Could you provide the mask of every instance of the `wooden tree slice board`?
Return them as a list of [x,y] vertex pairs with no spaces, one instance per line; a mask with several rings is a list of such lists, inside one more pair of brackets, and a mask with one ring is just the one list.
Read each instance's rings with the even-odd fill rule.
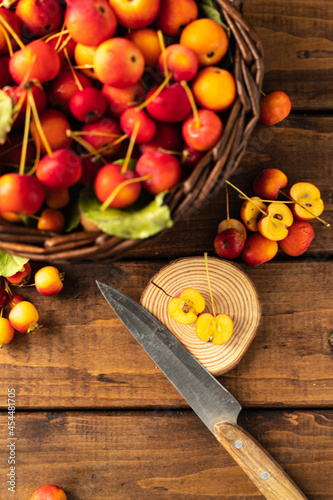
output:
[[195,330],[195,323],[184,325],[178,323],[169,316],[168,309],[168,304],[171,299],[186,288],[192,287],[202,294],[206,302],[205,312],[213,313],[209,291],[204,256],[178,259],[161,269],[150,281],[143,292],[140,300],[141,304],[167,328],[213,375],[220,375],[232,369],[240,360],[250,345],[255,335],[260,322],[261,314],[261,307],[256,289],[248,276],[236,265],[224,260],[213,257],[208,257],[209,276],[216,313],[226,313],[232,318],[234,325],[234,331],[229,341],[221,345],[215,345],[210,342],[201,341],[198,337]]

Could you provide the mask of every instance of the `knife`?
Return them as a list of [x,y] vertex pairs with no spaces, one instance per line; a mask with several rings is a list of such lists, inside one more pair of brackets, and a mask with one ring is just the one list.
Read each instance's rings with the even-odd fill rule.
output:
[[262,446],[248,433],[237,424],[237,418],[241,410],[240,404],[196,358],[153,316],[149,312],[136,302],[116,289],[104,283],[96,281],[101,293],[122,322],[151,358],[162,371],[199,417],[249,477],[268,500],[294,500],[307,499],[292,480]]

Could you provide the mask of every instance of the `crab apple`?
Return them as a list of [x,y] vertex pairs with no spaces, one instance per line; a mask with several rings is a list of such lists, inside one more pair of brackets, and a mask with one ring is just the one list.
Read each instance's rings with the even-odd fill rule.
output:
[[312,226],[306,221],[296,219],[293,223],[289,228],[288,235],[283,240],[279,242],[279,246],[287,255],[296,257],[302,255],[309,247],[314,237],[314,230]]
[[10,298],[6,290],[0,289],[0,309],[4,307],[9,303],[10,299]]
[[123,38],[112,38],[100,44],[96,50],[94,58],[94,64],[95,74],[102,83],[120,88],[125,88],[134,85],[139,81],[143,74],[145,66],[145,60],[140,50],[134,43],[127,39]]
[[[7,142],[0,146],[0,152],[1,164],[6,165],[6,163],[11,164],[19,165],[22,152],[22,133],[18,132],[11,132],[7,138]],[[36,156],[36,150],[34,145],[30,140],[27,145],[26,160],[26,165],[29,165],[33,163]]]
[[[18,86],[13,86],[9,87],[6,87],[5,91],[11,98],[14,106],[19,102],[23,94],[26,93],[23,101],[22,106],[13,124],[13,128],[18,128],[24,126],[27,104],[27,93],[24,87]],[[41,86],[33,84],[30,87],[31,91],[38,113],[40,113],[46,108],[47,102],[47,96],[44,90]],[[22,141],[22,135],[21,138]]]
[[13,308],[16,304],[25,300],[23,296],[20,294],[16,294],[11,297],[9,302],[8,304],[10,308]]
[[217,114],[210,110],[200,109],[197,117],[193,116],[188,117],[183,124],[182,129],[182,133],[185,143],[192,148],[201,151],[207,151],[214,147],[222,135],[223,127],[222,121]]
[[[21,24],[19,19],[17,15],[12,11],[6,8],[2,7],[0,9],[0,17],[4,19],[4,20],[13,30],[17,34],[20,39],[21,36]],[[6,38],[3,31],[0,29],[0,55],[5,55],[9,53],[9,51]],[[16,48],[16,43],[12,37],[10,37],[10,42],[13,48]],[[1,25],[2,27],[2,22]]]
[[227,259],[233,259],[239,256],[242,252],[245,244],[245,240],[243,234],[236,229],[231,227],[223,230],[217,234],[214,241],[214,245],[216,253],[221,257]]
[[[122,166],[114,163],[110,163],[101,168],[98,172],[95,178],[94,185],[95,194],[100,202],[104,203],[115,189],[124,182],[136,179],[138,176],[136,173],[129,169],[122,173]],[[133,182],[126,185],[117,193],[113,200],[109,205],[111,207],[120,209],[132,205],[138,198],[141,192],[141,183],[137,182]]]
[[192,88],[193,94],[198,105],[204,108],[212,110],[212,111],[221,112],[229,108],[233,103],[236,97],[236,84],[233,75],[228,71],[218,67],[212,66],[201,69],[193,81]]
[[108,0],[116,15],[117,21],[123,26],[133,29],[143,28],[151,24],[154,20],[160,8],[161,0]]
[[215,21],[207,18],[202,18],[193,21],[184,28],[180,37],[180,43],[193,50],[196,54],[199,60],[200,66],[211,66],[219,62],[225,55],[228,49],[228,37],[223,27]]
[[0,317],[0,348],[1,348],[3,344],[7,344],[11,342],[14,337],[15,331],[9,320],[6,318]]
[[[53,108],[56,108],[62,111],[68,115],[70,115],[70,109],[69,105],[71,97],[79,90],[77,83],[70,69],[62,69],[56,78],[50,83],[48,91],[49,102]],[[76,76],[82,88],[93,87],[91,80],[79,71],[75,71]]]
[[65,25],[73,39],[77,42],[89,46],[97,46],[114,35],[117,25],[116,18],[110,4],[105,0],[83,0],[68,3],[65,16]]
[[57,486],[52,484],[48,484],[40,487],[33,493],[30,499],[31,500],[67,500],[67,497],[65,493],[62,489]]
[[173,37],[178,37],[185,26],[198,18],[198,7],[195,0],[163,0],[157,16],[155,22],[156,27],[161,30],[165,35]]
[[190,324],[195,322],[199,314],[203,312],[205,308],[205,299],[196,289],[189,287],[185,289],[175,297],[170,300],[168,304],[168,312],[172,319],[181,324]]
[[[187,118],[191,111],[191,105],[183,86],[177,82],[171,84],[168,86],[163,88],[161,92],[148,104],[146,109],[153,119],[163,122],[172,123],[180,122]],[[156,86],[147,93],[147,100],[155,93],[158,87]]]
[[58,209],[62,208],[69,204],[70,200],[70,197],[69,190],[66,186],[65,188],[57,189],[45,188],[45,200],[46,204],[49,208]]
[[69,104],[72,115],[77,119],[82,122],[86,123],[93,122],[99,120],[103,116],[106,111],[107,107],[107,100],[100,90],[96,88],[92,87],[88,87],[77,91],[71,98]]
[[165,52],[160,55],[158,62],[161,73],[165,75],[165,69],[164,65],[166,64],[167,68],[173,75],[173,79],[177,81],[188,81],[193,79],[198,72],[199,62],[196,54],[191,49],[180,44],[174,44],[168,46],[165,50]]
[[139,124],[138,132],[136,138],[136,143],[140,144],[142,143],[146,143],[153,139],[156,131],[156,127],[155,123],[147,114],[144,110],[137,110],[134,106],[124,111],[120,118],[120,125],[123,131],[130,137],[132,136],[133,130],[136,124]]
[[201,341],[207,342],[211,342],[216,345],[221,345],[227,342],[231,337],[234,329],[233,322],[230,316],[226,314],[219,314],[214,316],[209,313],[204,313],[198,317],[197,321],[195,326],[197,334]]
[[[76,45],[77,45],[75,41],[71,38],[68,42],[65,38],[69,35],[65,34],[64,35],[47,40],[47,43],[54,48],[57,52],[60,58],[61,62],[61,69],[68,69],[68,62],[67,55],[71,59],[73,58]],[[61,48],[63,44],[65,45],[63,48]],[[66,40],[66,44],[66,45],[64,43]]]
[[120,127],[118,123],[114,118],[105,117],[100,120],[96,122],[85,124],[82,129],[83,134],[82,137],[94,150],[98,150],[103,148],[103,155],[108,156],[115,154],[119,149],[120,145],[118,144],[113,145],[114,142],[120,137],[122,133]]
[[159,57],[161,53],[161,48],[157,33],[154,29],[146,28],[141,29],[133,30],[125,37],[133,42],[139,48],[143,55],[145,60],[146,65],[150,66],[154,69],[158,64]]
[[177,124],[172,124],[157,122],[156,125],[156,132],[152,140],[146,143],[138,145],[141,152],[142,153],[159,149],[163,149],[169,151],[181,152],[183,145],[180,126]]
[[181,167],[179,162],[173,155],[158,151],[150,151],[140,156],[136,165],[136,172],[140,177],[151,174],[152,178],[143,181],[143,185],[146,190],[152,194],[156,195],[173,187],[178,183],[181,177],[182,173]]
[[104,85],[102,89],[102,94],[106,97],[108,104],[108,113],[115,118],[119,118],[124,111],[128,108],[134,105],[137,105],[143,101],[146,95],[146,91],[142,84],[139,82],[134,85],[122,89],[108,85]]
[[31,266],[29,262],[28,262],[24,264],[22,272],[21,270],[17,272],[13,275],[6,278],[10,283],[17,285],[21,285],[27,283],[30,277],[32,271]]
[[45,208],[42,212],[38,220],[37,228],[41,230],[48,231],[56,232],[60,233],[63,229],[65,224],[65,218],[63,214],[60,210],[51,208]]
[[256,195],[263,199],[276,200],[279,194],[279,190],[287,186],[288,180],[286,174],[279,169],[273,168],[268,168],[263,170],[258,174],[253,183],[253,189]]
[[[38,117],[48,144],[52,150],[56,150],[66,148],[70,146],[72,142],[72,138],[66,135],[67,130],[70,129],[70,125],[65,115],[60,111],[53,109],[45,109]],[[39,145],[41,153],[46,155],[47,150],[43,142],[34,118],[30,122],[30,130],[32,138],[37,147]]]
[[[81,72],[89,78],[94,80],[98,80],[96,75],[93,67],[94,63],[94,59],[97,48],[97,46],[89,46],[79,43],[77,43],[74,50],[74,58],[77,65],[81,67]],[[87,68],[84,67],[87,66]]]
[[97,173],[103,164],[101,158],[97,156],[89,158],[91,157],[82,158],[82,174],[80,179],[80,183],[84,185],[86,185],[92,182],[95,178],[97,174]]
[[9,222],[13,224],[22,224],[23,222],[21,217],[17,214],[13,212],[3,211],[0,210],[0,218]]
[[37,310],[33,304],[27,301],[18,302],[10,311],[8,318],[10,322],[14,329],[22,333],[35,331],[34,330],[39,327],[38,323],[39,315]]
[[248,237],[243,251],[241,255],[243,262],[249,266],[254,267],[271,260],[274,258],[278,251],[278,245],[277,241],[269,240],[263,236],[259,233],[254,233]]
[[[295,184],[290,188],[289,195],[291,198],[297,202],[292,207],[293,212],[296,218],[302,220],[309,220],[313,219],[318,216],[323,212],[324,208],[324,203],[321,198],[321,194],[319,189],[314,185],[310,183],[304,182],[300,182]],[[312,213],[309,213],[306,209],[307,208]]]
[[10,59],[6,56],[2,56],[4,57],[0,57],[0,87],[2,90],[5,86],[10,84],[12,80],[9,70],[8,64]]
[[260,111],[259,120],[262,124],[270,126],[274,125],[278,123],[284,119],[290,114],[291,108],[291,103],[290,99],[286,93],[282,91],[274,91],[269,94],[261,97],[260,102]]
[[34,40],[23,48],[15,52],[9,61],[9,70],[14,81],[19,84],[29,75],[29,80],[36,80],[40,83],[44,83],[45,81],[52,80],[57,76],[60,70],[61,64],[60,58],[57,52],[48,44],[42,40]]
[[57,30],[61,25],[63,21],[64,11],[60,3],[53,0],[19,0],[15,9],[15,13],[22,22],[25,36],[31,37],[41,37]]
[[60,149],[53,152],[52,156],[46,155],[41,159],[37,166],[36,175],[40,182],[45,186],[55,189],[59,189],[71,186],[72,185],[79,181],[82,173],[82,166],[80,157],[75,153],[69,149]]
[[219,233],[227,229],[232,228],[236,230],[241,234],[244,241],[244,243],[247,238],[247,232],[245,227],[243,223],[237,219],[232,218],[228,218],[221,221],[218,227],[218,233]]
[[43,203],[45,194],[42,184],[36,177],[14,173],[9,173],[0,177],[0,210],[18,213],[24,215],[32,215],[40,209]]
[[45,266],[37,271],[34,278],[35,283],[35,287],[38,292],[45,296],[52,296],[58,294],[62,290],[63,286],[63,276],[56,267],[52,266]]
[[182,151],[182,155],[181,164],[182,166],[186,171],[191,172],[201,159],[203,157],[204,153],[187,146]]
[[267,215],[262,216],[258,223],[258,228],[260,233],[265,237],[271,240],[280,241],[284,239],[288,234],[288,228],[292,225],[293,221],[293,216],[292,212],[286,204],[273,202],[269,204],[266,210]]

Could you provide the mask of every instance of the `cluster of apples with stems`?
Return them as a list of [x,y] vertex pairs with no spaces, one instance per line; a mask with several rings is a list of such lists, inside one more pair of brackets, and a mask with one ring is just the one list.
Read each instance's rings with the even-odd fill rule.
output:
[[[229,40],[224,27],[212,19],[199,17],[198,3],[192,0],[67,0],[66,7],[56,0],[17,0],[10,9],[0,7],[0,59],[3,70],[1,87],[13,102],[12,130],[0,152],[0,161],[13,171],[6,171],[0,178],[0,216],[12,222],[21,220],[20,215],[38,218],[37,228],[61,232],[65,223],[62,209],[69,204],[71,188],[92,182],[103,212],[108,206],[120,209],[133,205],[143,190],[155,195],[172,189],[206,152],[216,145],[223,132],[221,114],[231,106],[236,96],[236,84],[231,72],[220,66],[228,50]],[[33,40],[25,45],[21,33],[32,33]],[[134,168],[129,168],[131,157],[138,159]],[[173,43],[166,46],[166,37],[172,37]],[[115,159],[123,159],[123,164],[116,163]]]
[[[240,216],[241,220],[230,218],[229,211],[228,190],[226,185],[227,211],[227,217],[219,224],[218,233],[214,241],[215,250],[220,257],[231,259],[241,256],[242,260],[249,266],[256,266],[274,258],[280,248],[285,254],[295,257],[302,255],[309,247],[314,237],[314,229],[308,221],[316,219],[326,226],[331,225],[320,217],[324,209],[324,204],[319,190],[314,184],[307,182],[298,182],[292,185],[287,194],[282,190],[288,185],[288,178],[280,169],[272,168],[266,168],[255,179],[253,183],[253,189],[255,196],[249,197],[230,182],[225,182],[238,191],[240,197],[244,200],[240,210]],[[283,196],[284,200],[277,200],[279,194]]]
[[[38,292],[44,296],[53,296],[59,293],[63,287],[64,274],[59,272],[57,268],[53,266],[44,266],[35,273],[34,278],[34,283],[31,285],[28,284],[32,271],[30,263],[26,262],[23,267],[22,271],[18,271],[14,275],[7,277],[0,277],[0,348],[5,344],[10,343],[13,339],[16,331],[23,333],[34,332],[42,326],[38,324],[39,314],[35,306],[29,301],[28,301],[19,293],[14,294],[11,289],[14,286],[24,287],[25,286],[34,286]],[[6,305],[9,309],[8,318],[4,317],[3,315]],[[3,280],[3,289],[1,286]]]
[[211,342],[216,345],[221,345],[225,343],[231,338],[233,331],[233,320],[229,315],[222,313],[217,314],[216,311],[211,287],[209,277],[209,273],[207,253],[204,254],[205,259],[206,273],[208,286],[212,308],[212,314],[204,312],[206,305],[205,300],[201,293],[190,286],[171,299],[168,305],[168,312],[171,318],[178,323],[185,325],[195,323],[195,330],[200,340],[207,342]]

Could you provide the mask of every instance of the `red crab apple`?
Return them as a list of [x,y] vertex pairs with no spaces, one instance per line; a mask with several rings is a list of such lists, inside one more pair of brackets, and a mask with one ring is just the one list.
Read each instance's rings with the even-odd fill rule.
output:
[[18,213],[24,215],[32,215],[40,209],[43,203],[45,194],[42,184],[36,177],[14,173],[9,173],[0,177],[0,209],[1,211]]
[[180,44],[175,44],[167,46],[165,52],[160,55],[158,65],[159,63],[159,68],[162,74],[165,74],[165,63],[168,70],[173,73],[173,79],[177,81],[188,81],[194,78],[197,73],[199,66],[199,62],[195,53],[190,49]]
[[253,183],[253,189],[256,195],[260,197],[261,199],[276,200],[278,196],[279,190],[284,188],[288,184],[288,179],[285,173],[278,169],[274,168],[268,168],[263,170],[258,174]]
[[[95,178],[94,185],[95,194],[100,202],[104,203],[115,189],[122,183],[136,179],[138,176],[136,173],[129,169],[122,173],[122,165],[111,163],[102,167],[98,172]],[[138,198],[141,192],[141,182],[134,182],[126,185],[118,192],[109,206],[120,209],[132,205]]]
[[[13,30],[20,38],[21,36],[21,24],[19,19],[15,13],[7,8],[1,7],[0,10],[0,15],[4,20]],[[9,51],[6,38],[3,31],[0,29],[0,55],[4,55],[9,53]],[[16,46],[16,42],[10,36],[10,40],[13,48],[17,47]]]
[[82,173],[82,166],[80,157],[69,149],[65,148],[54,151],[52,155],[45,155],[38,164],[36,172],[36,176],[44,186],[55,189],[59,189],[71,186],[72,185],[79,181]]
[[67,2],[67,6],[65,18],[65,25],[73,39],[78,43],[89,46],[97,46],[114,35],[117,25],[115,14],[109,3],[105,0],[80,0],[82,1]]
[[75,48],[77,44],[72,38],[68,41],[66,41],[67,34],[64,34],[60,37],[50,38],[47,42],[50,45],[56,50],[60,58],[61,62],[61,69],[68,69],[68,58],[72,59],[74,55]]
[[146,143],[152,140],[155,134],[156,130],[156,125],[155,123],[144,110],[137,110],[134,106],[124,111],[120,118],[120,125],[123,131],[131,138],[133,131],[134,127],[138,122],[139,127],[136,139],[136,144]]
[[[177,82],[163,88],[161,92],[147,105],[147,110],[151,117],[158,121],[169,123],[182,122],[190,113],[192,108],[186,92],[181,84]],[[156,91],[158,87],[157,86],[148,91],[146,99],[148,100]]]
[[114,11],[118,22],[125,27],[134,29],[143,28],[151,24],[154,20],[160,8],[161,0],[109,0],[110,4]]
[[109,148],[103,151],[103,155],[108,156],[112,155],[119,150],[120,144],[112,145],[121,135],[121,130],[119,125],[117,121],[113,118],[109,117],[105,117],[95,122],[85,124],[82,129],[83,134],[82,137],[93,149],[98,150],[102,148]]
[[49,484],[47,485],[42,486],[35,491],[30,498],[30,500],[67,500],[67,497],[64,491],[56,485]]
[[99,120],[103,116],[106,111],[107,107],[107,100],[100,90],[96,89],[98,88],[88,86],[88,87],[76,91],[72,96],[69,103],[70,110],[73,116],[80,121],[86,123],[93,122]]
[[94,66],[95,74],[102,83],[120,88],[128,87],[136,84],[140,79],[143,74],[145,66],[145,61],[141,52],[135,44],[129,40],[124,38],[117,37],[105,41],[99,45],[95,53],[94,60]]
[[245,227],[243,223],[237,219],[232,218],[228,218],[221,221],[218,227],[218,233],[230,228],[236,229],[242,236],[243,240],[245,241],[247,237],[247,232]]
[[104,85],[102,89],[102,94],[106,97],[108,104],[108,111],[110,115],[119,118],[124,111],[128,108],[134,105],[137,105],[143,101],[146,93],[146,91],[139,81],[135,85],[128,87],[122,89],[108,85]]
[[10,84],[12,80],[10,75],[8,66],[9,58],[5,56],[4,57],[0,57],[0,87],[1,89],[5,86]]
[[279,242],[279,246],[287,255],[294,256],[298,256],[303,254],[307,250],[311,243],[314,237],[314,231],[311,225],[307,221],[297,220],[297,218],[289,228],[288,235],[283,240]]
[[281,121],[287,117],[290,113],[291,109],[291,104],[290,100],[288,96],[285,92],[281,91],[274,91],[267,95],[261,97],[260,102],[260,115],[259,119],[262,124],[270,126],[275,124]]
[[[68,137],[66,131],[70,129],[70,125],[65,115],[59,111],[54,109],[45,109],[39,116],[40,123],[48,144],[52,150],[62,149],[70,146],[72,142],[71,137]],[[43,154],[48,153],[41,138],[35,119],[32,119],[30,126],[31,135],[35,144],[39,144],[41,153]]]
[[172,155],[159,151],[150,151],[140,156],[136,166],[136,172],[140,177],[151,174],[152,178],[143,181],[143,185],[146,190],[152,194],[157,194],[170,189],[178,183],[181,177],[182,171],[179,161]]
[[[45,108],[47,104],[47,96],[44,90],[41,86],[33,84],[30,88],[38,113],[41,113]],[[12,86],[10,87],[6,87],[4,91],[11,97],[14,106],[18,103],[21,97],[26,91],[23,87],[19,86]],[[23,126],[25,121],[25,117],[27,104],[27,94],[23,101],[22,106],[13,124],[13,128],[18,128]]]
[[163,34],[169,36],[176,37],[180,35],[183,28],[198,17],[198,7],[195,0],[163,0],[159,12],[155,21],[155,24],[158,29],[162,30]]
[[15,13],[21,21],[24,27],[25,35],[36,37],[41,37],[57,30],[63,22],[63,16],[64,12],[62,7],[59,2],[54,2],[54,0],[19,0],[16,6]]
[[9,70],[14,81],[20,84],[28,75],[30,80],[36,80],[40,83],[50,80],[52,80],[59,74],[61,63],[60,58],[57,52],[48,44],[42,40],[35,40],[23,48],[15,52],[9,61]]
[[201,152],[209,150],[214,147],[222,135],[223,127],[222,121],[217,114],[212,111],[204,109],[200,109],[196,118],[193,114],[184,121],[182,128],[182,134],[185,142],[188,146]]
[[138,145],[141,153],[143,153],[161,148],[167,151],[171,151],[180,152],[182,149],[183,143],[181,135],[181,130],[178,124],[172,124],[157,122],[156,125],[156,132],[152,140],[146,143]]
[[254,233],[248,237],[243,251],[241,255],[243,262],[249,266],[254,267],[269,261],[273,259],[277,253],[278,249],[278,243],[275,241],[267,239],[259,233]]
[[201,159],[204,155],[204,153],[194,149],[187,146],[182,150],[182,155],[181,164],[184,169],[188,172],[191,172]]
[[181,324],[189,324],[194,323],[197,319],[198,315],[204,311],[205,307],[205,299],[196,289],[189,287],[180,292],[176,297],[172,298],[168,304],[168,312],[172,319]]
[[[62,69],[58,75],[50,84],[48,90],[48,95],[49,101],[52,107],[59,109],[69,115],[70,111],[69,105],[71,97],[79,90],[77,83],[70,69]],[[82,88],[92,87],[92,81],[84,75],[78,71],[74,71],[79,81]]]
[[[299,203],[293,204],[292,208],[294,215],[297,219],[304,220],[309,220],[313,219],[318,216],[323,212],[324,208],[324,203],[321,197],[319,189],[314,185],[310,183],[304,182],[300,182],[295,184],[290,188],[289,195],[292,199]],[[307,208],[312,213],[309,213],[306,209]]]
[[11,283],[17,285],[23,284],[27,283],[30,277],[32,270],[31,266],[29,262],[28,262],[24,264],[23,269],[22,271],[17,271],[14,275],[7,277],[7,280]]
[[209,313],[204,313],[199,316],[196,322],[195,326],[198,337],[203,341],[207,342],[211,342],[216,345],[221,345],[227,342],[231,337],[234,329],[233,322],[230,316],[226,314],[218,314],[214,316]]
[[247,236],[246,230],[242,223],[235,219],[226,219],[221,222],[218,229],[218,233],[214,241],[214,245],[216,253],[221,257],[227,259],[233,259],[239,256],[242,252],[244,248],[245,243]]

